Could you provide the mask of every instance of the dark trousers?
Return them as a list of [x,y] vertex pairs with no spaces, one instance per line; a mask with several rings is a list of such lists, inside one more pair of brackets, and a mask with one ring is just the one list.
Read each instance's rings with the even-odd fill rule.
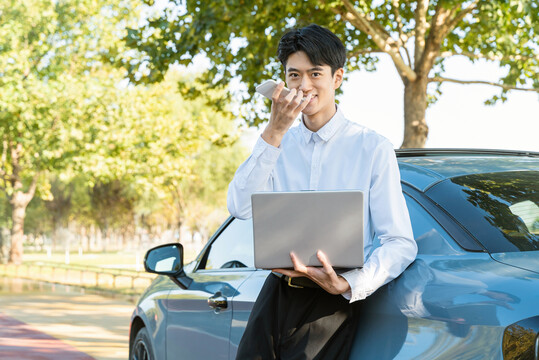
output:
[[236,359],[244,360],[259,359],[306,359],[329,360],[348,359],[358,320],[360,302],[350,303],[340,295],[332,295],[320,288],[296,288],[289,286],[284,280],[270,273],[254,305],[244,334],[240,342]]

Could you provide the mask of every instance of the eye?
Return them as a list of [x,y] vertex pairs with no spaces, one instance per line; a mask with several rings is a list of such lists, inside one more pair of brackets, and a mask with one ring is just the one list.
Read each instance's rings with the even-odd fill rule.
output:
[[313,77],[319,77],[323,75],[319,72],[315,72],[313,73],[312,74]]
[[296,78],[300,76],[296,73],[289,73],[288,77],[289,76],[291,78]]

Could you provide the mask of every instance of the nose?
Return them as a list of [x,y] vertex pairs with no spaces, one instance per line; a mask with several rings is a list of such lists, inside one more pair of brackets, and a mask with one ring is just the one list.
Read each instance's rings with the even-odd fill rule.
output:
[[300,86],[298,90],[302,90],[304,93],[308,93],[311,89],[312,88],[312,84],[310,78],[307,76],[303,76],[301,82]]

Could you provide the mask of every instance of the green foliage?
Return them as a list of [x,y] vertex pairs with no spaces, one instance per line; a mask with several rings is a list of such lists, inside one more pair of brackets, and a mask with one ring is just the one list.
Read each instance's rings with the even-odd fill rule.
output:
[[[223,92],[209,90],[204,98],[187,99],[178,88],[192,87],[193,76],[171,71],[160,84],[132,86],[125,79],[125,69],[114,66],[129,55],[122,38],[126,27],[134,27],[139,17],[138,2],[129,0],[107,1],[102,0],[60,1],[31,0],[22,2],[12,0],[0,4],[0,149],[0,186],[5,192],[0,195],[0,211],[8,215],[0,225],[10,226],[9,214],[12,209],[9,202],[16,191],[32,195],[29,189],[33,179],[37,179],[38,199],[30,203],[25,223],[27,232],[52,235],[58,227],[97,225],[103,232],[133,230],[137,218],[144,217],[149,223],[163,217],[164,225],[177,224],[180,217],[185,217],[192,202],[202,201],[210,207],[222,206],[227,184],[244,153],[236,141],[239,135],[238,129],[226,106],[222,105],[223,113],[207,107],[207,101],[222,98]],[[184,189],[190,192],[181,197],[182,206],[177,207],[176,194]],[[14,188],[16,180],[23,184],[22,188]],[[212,168],[222,173],[211,173]]]
[[[146,139],[146,143],[150,145],[148,154],[139,149],[138,154],[143,157],[143,172],[148,174],[144,183],[138,182],[145,190],[144,197],[161,200],[158,204],[153,204],[153,213],[164,217],[166,223],[179,225],[185,222],[190,225],[205,220],[205,216],[217,207],[225,208],[226,189],[240,163],[246,158],[247,154],[238,142],[239,132],[236,124],[229,112],[216,111],[207,106],[204,98],[188,99],[177,88],[177,84],[188,84],[191,80],[176,73],[170,73],[163,82],[156,86],[161,95],[151,97],[161,101],[158,107],[163,114],[152,127],[154,139]],[[211,90],[209,97],[219,96],[219,91]],[[146,221],[156,221],[155,216]],[[144,203],[151,206],[152,202],[148,201]],[[150,132],[141,130],[145,135]]]
[[99,96],[104,85],[95,80],[100,77],[108,78],[110,74],[106,69],[118,73],[108,64],[118,52],[123,51],[124,44],[119,40],[119,31],[135,13],[128,13],[135,10],[127,1],[114,4],[97,0],[75,1],[55,1],[32,0],[28,1],[5,1],[0,6],[0,85],[3,94],[0,100],[0,133],[2,155],[1,166],[3,176],[0,184],[11,196],[13,183],[17,178],[28,184],[33,177],[39,180],[38,193],[45,198],[50,197],[47,177],[37,175],[50,171],[60,171],[68,168],[74,157],[82,157],[86,150],[84,129],[89,124],[95,124],[105,120],[92,110],[98,108],[103,100]]
[[[126,38],[127,45],[139,51],[123,61],[130,64],[129,75],[134,82],[159,82],[171,64],[189,65],[197,54],[202,54],[210,60],[210,70],[199,77],[197,86],[181,88],[187,96],[197,97],[209,88],[223,88],[236,76],[247,86],[247,92],[253,95],[255,86],[267,78],[279,78],[283,73],[276,57],[276,48],[279,38],[289,29],[314,23],[328,28],[340,36],[348,51],[348,70],[364,69],[372,71],[376,69],[376,54],[395,47],[400,50],[398,56],[414,71],[418,70],[414,64],[430,55],[419,53],[418,59],[414,59],[414,40],[416,36],[418,1],[329,0],[325,1],[305,0],[290,1],[224,0],[207,1],[199,0],[174,0],[161,8],[153,7],[147,22],[138,28],[129,29]],[[424,37],[426,42],[438,36],[442,37],[441,44],[429,49],[438,59],[436,68],[426,68],[430,75],[438,76],[444,74],[443,63],[446,58],[443,54],[468,56],[472,61],[478,58],[500,61],[500,65],[509,71],[499,82],[510,87],[525,85],[539,90],[539,59],[537,55],[539,32],[539,0],[516,0],[496,1],[480,0],[476,3],[451,0],[430,0],[428,4],[425,21],[427,25]],[[265,118],[256,111],[260,105],[250,95],[242,98],[246,120],[251,125],[257,125]],[[381,48],[373,40],[373,36],[358,24],[359,17],[365,17],[377,34],[389,41],[387,48]],[[434,34],[432,21],[443,9],[453,11],[445,22],[449,28],[447,33],[438,28]],[[429,102],[433,102],[440,94],[438,89],[430,95]],[[505,98],[506,87],[493,101]],[[356,15],[346,7],[348,2],[354,7]],[[466,8],[472,5],[475,9],[466,14]],[[232,94],[227,94],[223,100],[228,101]],[[233,94],[237,99],[246,94]],[[462,12],[462,18],[457,17]]]
[[29,205],[26,210],[26,216],[24,225],[25,233],[30,234],[38,235],[45,234],[52,234],[54,230],[53,224],[53,218],[52,214],[47,211],[46,202],[42,199],[38,197],[33,200]]
[[102,105],[90,110],[105,121],[81,124],[86,152],[72,156],[71,166],[57,176],[51,175],[48,179],[51,196],[45,201],[37,201],[29,206],[27,231],[50,234],[56,228],[73,221],[82,226],[95,224],[103,231],[113,230],[133,231],[135,219],[141,218],[143,227],[151,227],[158,224],[162,227],[177,226],[179,218],[191,225],[204,220],[193,217],[206,215],[217,207],[224,208],[227,186],[239,164],[246,158],[246,152],[237,141],[239,133],[232,117],[221,113],[216,113],[206,107],[203,100],[185,100],[177,89],[177,82],[190,82],[189,78],[177,72],[171,72],[164,82],[154,85],[121,87],[113,86],[101,88]]
[[[470,55],[472,61],[478,58],[493,59],[499,61],[501,67],[507,70],[506,75],[500,79],[500,83],[509,86],[529,87],[539,90],[539,40],[539,0],[506,0],[504,1],[481,1],[479,9],[470,16],[465,17],[449,35],[443,45],[442,51],[463,52]],[[506,101],[509,88],[501,90],[500,94],[486,101],[486,104],[493,104],[499,101]]]
[[[352,41],[367,41],[367,36],[345,26],[344,22],[333,22],[334,15],[328,7],[319,5],[317,1],[279,2],[241,1],[196,1],[178,2],[181,14],[173,17],[174,8],[173,3],[164,11],[150,18],[147,25],[138,30],[132,29],[128,31],[127,44],[140,50],[143,55],[136,59],[130,59],[131,67],[130,78],[135,81],[160,81],[170,64],[189,65],[197,54],[205,54],[214,65],[197,79],[198,86],[182,87],[183,94],[195,98],[205,92],[207,87],[225,89],[232,77],[237,76],[248,86],[248,93],[253,94],[255,85],[268,78],[277,78],[282,74],[281,66],[275,55],[278,40],[286,30],[296,25],[306,25],[314,21],[348,37]],[[227,93],[221,100],[213,103],[219,111],[224,103],[230,102],[231,93]],[[360,61],[367,63],[373,59],[355,58],[350,59],[350,67],[357,67]],[[150,71],[139,80],[137,71],[141,63]],[[262,120],[253,116],[251,124],[256,125]],[[245,98],[244,102],[249,104],[250,98]],[[249,110],[253,109],[256,104],[252,104]]]

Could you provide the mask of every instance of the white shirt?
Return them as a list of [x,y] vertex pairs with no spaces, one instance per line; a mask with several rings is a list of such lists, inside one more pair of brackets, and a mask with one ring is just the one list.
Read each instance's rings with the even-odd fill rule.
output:
[[[278,148],[267,143],[260,137],[255,145],[252,154],[238,169],[228,189],[228,209],[233,216],[243,220],[251,217],[251,194],[258,191],[345,190],[360,190],[364,192],[364,253],[366,257],[363,268],[351,270],[340,274],[350,285],[351,291],[342,295],[351,302],[364,299],[382,286],[398,276],[416,257],[417,249],[400,183],[400,175],[393,146],[388,140],[375,132],[345,118],[339,108],[330,121],[315,133],[307,129],[303,123],[289,129]],[[376,235],[379,239],[381,245],[372,251],[373,240]]]

